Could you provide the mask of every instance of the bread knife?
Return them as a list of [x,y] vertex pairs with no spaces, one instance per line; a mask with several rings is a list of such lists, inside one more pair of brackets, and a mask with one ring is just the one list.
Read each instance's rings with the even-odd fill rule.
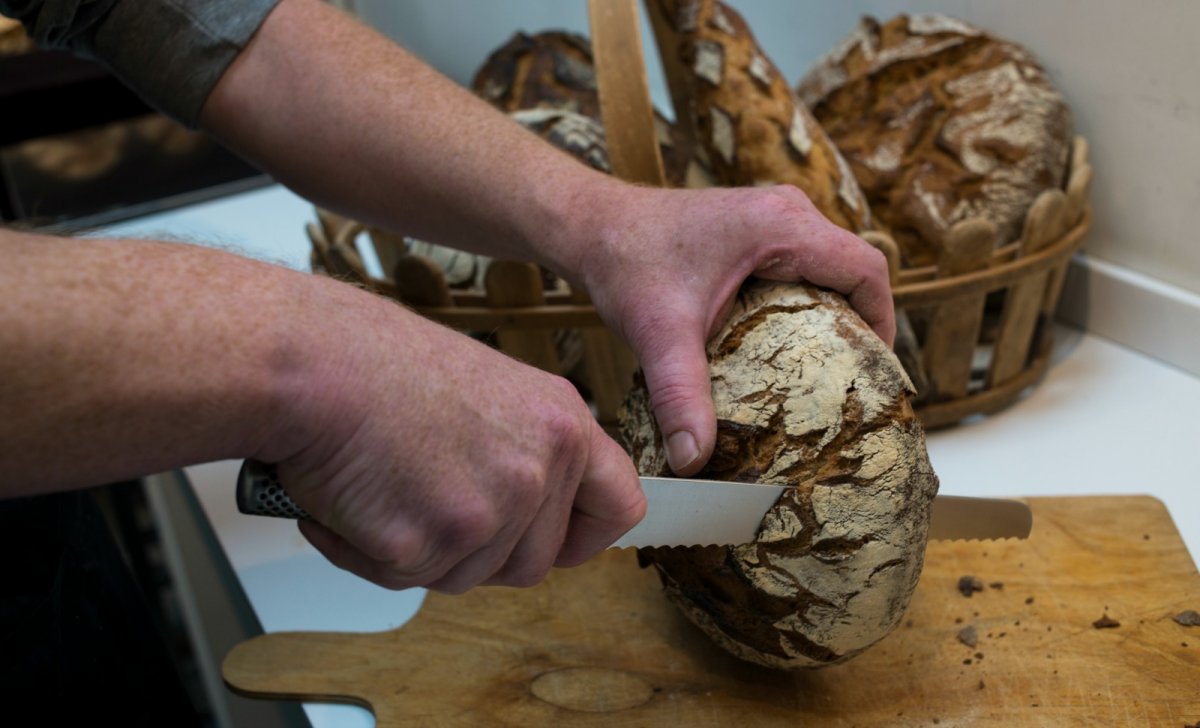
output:
[[[735,545],[753,542],[764,516],[789,486],[678,478],[641,476],[640,480],[647,500],[646,517],[613,544],[612,548],[676,546]],[[933,501],[929,538],[940,540],[987,540],[1028,537],[1032,526],[1031,510],[1018,500],[939,495]],[[237,506],[242,513],[296,519],[309,517],[283,490],[273,466],[247,459],[240,470],[237,489]]]

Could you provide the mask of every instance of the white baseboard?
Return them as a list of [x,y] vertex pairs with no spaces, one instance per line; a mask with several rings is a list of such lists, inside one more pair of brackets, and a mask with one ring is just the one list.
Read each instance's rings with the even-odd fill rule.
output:
[[1114,264],[1080,254],[1074,258],[1069,268],[1057,314],[1061,320],[1200,377],[1200,295]]

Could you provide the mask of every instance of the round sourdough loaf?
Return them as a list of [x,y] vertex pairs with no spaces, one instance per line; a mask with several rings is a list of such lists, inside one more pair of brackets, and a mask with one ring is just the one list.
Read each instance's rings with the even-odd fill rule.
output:
[[[751,281],[744,286],[727,324],[707,345],[718,428],[715,452],[699,478],[793,485],[767,514],[755,542],[739,546],[641,549],[639,559],[658,568],[668,598],[693,622],[727,651],[761,665],[787,669],[820,667],[849,659],[889,633],[902,618],[922,568],[931,504],[938,486],[927,457],[923,432],[907,400],[912,386],[896,358],[839,295],[811,286]],[[658,476],[670,473],[646,389],[639,376],[622,412],[621,433],[640,473]]]
[[797,91],[849,163],[870,204],[876,221],[894,237],[910,266],[935,264],[949,228],[963,220],[980,216],[996,225],[1000,245],[1018,238],[1029,207],[1043,190],[1063,186],[1072,136],[1070,108],[1029,51],[958,20],[939,15],[900,15],[883,24],[869,17],[804,76]]

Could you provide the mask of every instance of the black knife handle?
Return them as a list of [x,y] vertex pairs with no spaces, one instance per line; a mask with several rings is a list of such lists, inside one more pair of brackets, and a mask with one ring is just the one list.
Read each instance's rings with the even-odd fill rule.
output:
[[309,515],[303,509],[296,505],[280,485],[275,465],[249,459],[244,461],[239,472],[236,495],[238,510],[244,514],[294,519],[308,519]]

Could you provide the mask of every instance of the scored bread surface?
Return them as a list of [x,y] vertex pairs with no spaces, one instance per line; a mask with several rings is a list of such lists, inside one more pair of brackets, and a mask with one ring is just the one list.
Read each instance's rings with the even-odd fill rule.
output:
[[740,14],[718,0],[657,0],[658,11],[671,28],[673,47],[667,51],[677,54],[689,71],[687,83],[698,144],[705,148],[718,183],[728,186],[791,184],[803,190],[817,207],[831,222],[856,233],[871,227],[869,206],[844,159],[765,53],[761,49]]
[[[641,549],[639,557],[659,570],[667,595],[683,614],[729,652],[755,663],[778,668],[818,667],[846,660],[882,638],[900,622],[921,572],[931,504],[938,485],[927,458],[923,433],[907,400],[912,386],[894,356],[839,295],[810,286],[756,281],[745,285],[728,323],[707,346],[718,429],[715,453],[698,478],[793,485],[767,514],[755,543],[732,547]],[[622,435],[641,474],[670,475],[644,383],[639,381],[627,400],[622,419]]]
[[1024,48],[945,15],[900,15],[884,23],[865,16],[854,31],[813,67],[800,82],[797,91],[849,163],[870,204],[876,221],[894,237],[910,266],[936,264],[948,230],[963,219],[984,218],[997,226],[999,245],[1018,238],[1029,207],[1042,191],[1063,186],[1072,137],[1071,115],[1066,102],[1034,57]]

